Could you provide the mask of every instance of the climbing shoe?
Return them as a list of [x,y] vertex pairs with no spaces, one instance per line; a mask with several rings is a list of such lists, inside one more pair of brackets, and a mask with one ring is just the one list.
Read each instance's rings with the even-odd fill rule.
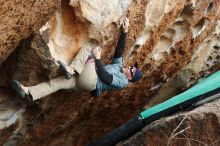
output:
[[12,80],[11,83],[11,85],[14,91],[16,91],[17,94],[24,99],[26,98],[26,94],[24,90],[21,86],[22,85],[18,82],[20,81],[14,80]]
[[62,61],[58,60],[57,62],[62,70],[64,71],[66,79],[70,80],[69,79],[74,75],[72,74],[71,73],[67,71],[67,67]]

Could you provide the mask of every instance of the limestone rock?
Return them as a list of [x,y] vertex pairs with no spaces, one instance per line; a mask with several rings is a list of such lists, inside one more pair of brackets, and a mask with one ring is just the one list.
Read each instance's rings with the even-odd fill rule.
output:
[[144,128],[139,132],[127,140],[117,145],[118,146],[133,146],[140,145],[147,146],[170,145],[184,145],[188,144],[193,145],[219,145],[219,136],[220,138],[219,125],[219,104],[220,100],[218,100],[208,103],[203,106],[189,112],[181,112],[172,116],[163,118],[154,122],[150,124]]
[[103,29],[107,26],[113,22],[117,22],[120,17],[128,10],[130,3],[131,5],[132,0],[122,0],[124,1],[118,0],[113,0],[115,1],[107,0],[108,1],[96,0],[92,1],[88,0],[71,0],[70,3],[70,5],[74,7],[77,6],[77,2],[79,6],[80,4],[80,10],[82,13],[82,17],[85,17],[85,19],[91,22],[94,26],[95,27],[99,29]]
[[[142,79],[133,85],[131,82],[127,88],[120,91],[107,92],[100,97],[91,97],[89,93],[76,94],[70,91],[59,91],[44,98],[30,105],[25,103],[21,106],[24,110],[19,117],[15,124],[0,131],[4,138],[0,140],[0,144],[10,144],[26,146],[33,145],[51,146],[58,145],[84,145],[100,137],[137,115],[142,109],[169,98],[178,93],[186,89],[208,75],[220,68],[219,63],[219,43],[220,28],[219,24],[220,4],[220,0],[209,0],[205,1],[201,0],[161,0],[157,1],[153,0],[117,0],[113,1],[109,0],[105,1],[97,0],[74,0],[68,1],[62,0],[60,8],[53,12],[60,4],[59,1],[36,1],[33,5],[33,13],[27,9],[21,9],[25,6],[29,8],[31,5],[30,1],[17,3],[5,2],[2,3],[4,9],[0,11],[5,14],[0,25],[6,26],[7,22],[11,28],[0,27],[1,51],[5,53],[0,53],[0,72],[1,76],[0,81],[0,86],[9,87],[9,83],[11,79],[17,79],[25,85],[31,86],[46,81],[56,76],[61,74],[56,64],[56,60],[61,60],[68,64],[75,56],[81,47],[90,39],[96,39],[103,46],[102,51],[102,58],[105,63],[110,63],[120,32],[120,20],[126,15],[130,20],[130,26],[124,54],[124,65],[138,63],[143,73]],[[188,122],[198,121],[199,125],[203,123],[209,122],[218,127],[220,126],[215,122],[219,115],[214,110],[210,110],[209,114],[201,112],[202,119],[196,117],[197,113],[191,112],[192,121]],[[13,10],[22,10],[23,17],[18,26],[20,33],[14,32],[14,25],[22,15],[13,15],[5,7],[10,4]],[[179,120],[174,118],[170,124],[168,120],[164,121],[170,125],[161,135],[172,131],[182,118],[179,115]],[[11,104],[10,109],[4,110],[0,112],[8,117],[21,109]],[[157,145],[158,140],[153,141],[158,133],[157,131],[151,130],[155,132],[149,137],[153,139],[151,144]],[[138,145],[138,141],[132,139],[130,144],[134,143]],[[8,90],[3,94],[11,96]],[[12,16],[9,24],[7,21],[9,16]],[[185,144],[183,141],[179,142],[173,141],[179,144]],[[9,100],[5,100],[2,104],[7,104]],[[167,142],[167,138],[163,140],[163,144]],[[204,142],[211,144],[212,140]],[[0,98],[6,97],[0,94]],[[216,101],[216,107],[220,104]],[[145,133],[141,133],[143,138]],[[215,131],[211,126],[212,132]],[[16,50],[11,53],[16,47],[17,46]]]
[[18,45],[20,40],[26,38],[31,34],[36,31],[50,18],[53,13],[60,5],[60,1],[58,0],[39,0],[41,1],[29,0],[25,1],[19,0],[15,0],[17,1],[6,1],[8,2],[2,1],[0,2],[1,8],[0,12],[1,11],[0,15],[1,19],[0,30],[0,65]]

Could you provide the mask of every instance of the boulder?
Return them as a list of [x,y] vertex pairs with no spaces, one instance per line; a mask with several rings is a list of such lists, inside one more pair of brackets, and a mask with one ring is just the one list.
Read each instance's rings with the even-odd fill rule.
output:
[[[105,92],[101,97],[93,97],[88,93],[78,94],[68,90],[59,91],[30,104],[23,102],[19,108],[10,103],[11,112],[5,109],[0,112],[8,117],[21,110],[15,122],[2,127],[0,144],[29,146],[34,145],[50,146],[59,145],[84,145],[101,137],[124,123],[144,109],[161,102],[187,89],[200,80],[219,69],[220,23],[219,25],[220,0],[209,0],[205,1],[195,0],[161,0],[157,1],[151,0],[125,0],[121,1],[81,0],[74,0],[68,1],[62,0],[62,2],[56,1],[47,1],[43,2],[37,1],[32,4],[28,2],[20,2],[11,4],[13,2],[2,2],[3,7],[0,11],[5,14],[0,26],[10,26],[12,28],[0,27],[1,39],[0,63],[0,86],[8,89],[3,89],[4,94],[0,94],[0,98],[13,97],[20,99],[9,89],[11,79],[17,79],[24,85],[31,86],[48,80],[62,74],[55,61],[60,60],[68,64],[73,60],[80,49],[89,39],[96,39],[102,46],[102,59],[106,64],[110,62],[120,34],[120,20],[127,15],[130,21],[129,31],[127,36],[125,53],[123,54],[125,66],[137,62],[143,74],[141,80],[136,83],[130,83],[127,88],[120,91]],[[164,138],[160,143],[164,144],[168,142],[174,129],[185,116],[174,116],[171,121],[164,120],[155,122],[150,127],[158,122],[163,125],[147,128],[146,132],[140,133],[136,137],[143,139],[140,143],[133,138],[127,142],[119,144],[147,145],[146,141],[152,140],[152,145],[159,145],[158,136],[160,127]],[[204,123],[213,123],[214,127],[218,125],[216,121],[218,117],[217,110],[210,110],[210,114],[201,112],[204,118],[196,117],[197,113],[190,112],[192,118],[188,121],[190,126],[194,125],[195,129]],[[184,144],[185,140],[178,141],[171,139],[169,144]],[[17,20],[20,33],[15,32],[14,25]],[[203,131],[206,135],[210,132],[206,126]],[[212,143],[215,139],[203,141],[208,144]],[[4,107],[8,102],[9,98],[1,103]],[[194,132],[190,138],[202,141],[193,137],[198,132]],[[153,131],[151,136],[146,135],[148,130]],[[5,9],[9,3],[12,9]],[[191,127],[189,134],[194,131]],[[200,123],[197,126],[193,121]],[[169,133],[165,138],[164,133]],[[9,10],[15,10],[16,14]],[[218,138],[218,134],[212,137]],[[214,132],[213,126],[210,131]],[[166,127],[166,123],[171,126]],[[33,9],[29,9],[32,5]]]

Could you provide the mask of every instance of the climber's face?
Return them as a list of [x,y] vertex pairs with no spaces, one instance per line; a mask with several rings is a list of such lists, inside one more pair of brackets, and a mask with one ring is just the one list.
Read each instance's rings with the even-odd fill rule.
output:
[[124,75],[125,74],[127,76],[128,80],[132,80],[132,79],[136,72],[136,67],[132,66],[127,66],[129,67],[123,68]]

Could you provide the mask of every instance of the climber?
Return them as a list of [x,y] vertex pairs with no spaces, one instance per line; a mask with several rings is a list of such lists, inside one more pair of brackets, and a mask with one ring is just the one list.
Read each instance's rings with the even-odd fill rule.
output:
[[128,81],[133,82],[137,81],[141,76],[141,71],[138,69],[137,64],[133,66],[128,66],[122,69],[122,54],[125,47],[125,41],[128,30],[129,24],[129,18],[124,18],[122,22],[122,32],[115,50],[114,56],[111,64],[103,66],[101,59],[101,50],[98,41],[92,39],[86,43],[80,50],[72,62],[69,66],[65,65],[62,61],[57,61],[61,68],[64,72],[65,76],[60,76],[47,82],[41,83],[37,85],[28,87],[21,84],[16,80],[12,80],[11,84],[13,89],[17,92],[20,97],[27,99],[31,101],[39,99],[57,91],[61,89],[73,89],[77,92],[89,91],[93,96],[97,96],[101,95],[103,91],[110,90],[120,90],[128,85]]

